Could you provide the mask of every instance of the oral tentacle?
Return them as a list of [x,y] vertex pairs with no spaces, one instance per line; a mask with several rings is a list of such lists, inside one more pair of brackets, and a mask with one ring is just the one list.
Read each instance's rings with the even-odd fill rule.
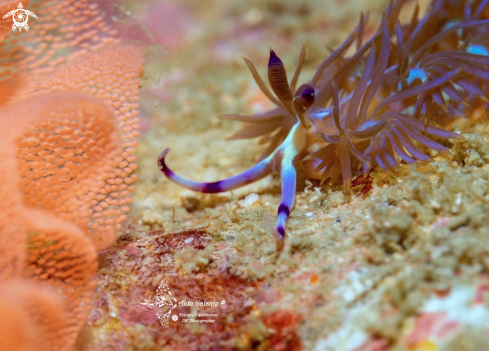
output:
[[293,164],[290,160],[283,160],[281,170],[282,188],[282,192],[281,201],[278,210],[276,222],[276,229],[279,236],[282,241],[285,236],[285,230],[288,219],[292,208],[294,204],[296,188],[296,170]]
[[177,175],[165,164],[165,158],[170,150],[168,149],[163,150],[158,158],[158,167],[165,175],[169,179],[183,187],[197,192],[208,193],[216,193],[229,191],[256,181],[263,178],[272,172],[270,161],[271,161],[271,155],[246,171],[238,175],[222,180],[215,182],[199,182],[188,180]]
[[276,156],[280,155],[280,170],[274,170],[280,173],[281,177],[281,201],[277,213],[275,234],[282,240],[284,239],[286,227],[289,216],[294,204],[296,188],[296,180],[297,176],[295,166],[297,160],[304,149],[305,145],[305,137],[304,130],[298,122],[292,129],[290,134],[277,151]]

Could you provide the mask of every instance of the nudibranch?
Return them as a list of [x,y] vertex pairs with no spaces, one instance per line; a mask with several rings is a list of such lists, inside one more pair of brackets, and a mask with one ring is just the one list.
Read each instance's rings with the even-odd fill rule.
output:
[[[398,19],[404,0],[389,3],[376,34],[363,44],[363,35],[368,17],[362,14],[359,24],[343,43],[322,62],[311,80],[295,89],[305,58],[303,45],[296,68],[289,85],[284,64],[274,51],[270,50],[268,69],[268,79],[273,95],[264,83],[251,61],[244,59],[260,89],[277,106],[270,111],[252,116],[225,115],[220,118],[241,121],[249,124],[229,139],[237,139],[261,137],[260,143],[269,143],[256,165],[241,174],[217,182],[205,183],[184,179],[170,170],[164,161],[170,149],[165,149],[158,158],[158,167],[169,179],[186,188],[203,193],[215,193],[229,191],[260,179],[273,172],[280,174],[282,192],[274,232],[280,239],[284,239],[287,221],[294,204],[298,169],[307,177],[321,182],[341,176],[345,192],[351,187],[353,175],[366,177],[375,166],[395,177],[401,160],[408,164],[431,161],[431,157],[421,150],[432,149],[439,153],[450,154],[448,149],[435,140],[441,139],[461,139],[460,135],[431,124],[457,116],[468,114],[476,108],[486,108],[489,76],[488,36],[486,30],[489,20],[484,18],[489,1],[461,1],[460,4],[445,0],[433,0],[424,18],[419,21],[417,6],[410,22],[402,26]],[[357,51],[346,59],[345,52],[355,41]]]

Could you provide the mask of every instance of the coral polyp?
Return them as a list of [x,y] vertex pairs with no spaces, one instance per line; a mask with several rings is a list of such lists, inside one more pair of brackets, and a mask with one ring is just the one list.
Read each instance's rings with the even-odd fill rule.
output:
[[[269,143],[257,164],[241,174],[213,183],[203,183],[183,179],[171,171],[164,161],[169,149],[162,151],[158,160],[159,168],[169,179],[186,188],[205,193],[214,193],[228,191],[260,179],[273,172],[281,175],[282,191],[274,232],[283,240],[288,217],[294,205],[297,171],[301,170],[307,178],[319,180],[323,184],[327,180],[341,177],[344,190],[348,191],[355,176],[365,179],[376,166],[395,177],[401,160],[409,164],[432,161],[426,150],[450,154],[450,150],[441,144],[439,139],[461,139],[460,134],[443,129],[443,124],[455,117],[468,114],[478,107],[486,108],[489,76],[489,65],[487,28],[489,21],[482,19],[488,1],[459,1],[433,0],[425,16],[418,21],[418,7],[408,23],[401,24],[398,17],[405,0],[390,2],[383,14],[381,24],[372,38],[363,43],[367,18],[362,14],[359,24],[343,43],[324,60],[310,80],[296,89],[300,73],[305,60],[305,47],[302,48],[296,69],[289,83],[284,65],[275,52],[270,50],[268,69],[268,79],[272,92],[266,86],[251,61],[244,59],[259,87],[276,107],[268,112],[250,116],[232,114],[220,117],[249,124],[229,139],[261,138],[260,143]],[[346,52],[355,43],[357,51],[351,56],[346,58]],[[350,83],[357,77],[356,86]]]

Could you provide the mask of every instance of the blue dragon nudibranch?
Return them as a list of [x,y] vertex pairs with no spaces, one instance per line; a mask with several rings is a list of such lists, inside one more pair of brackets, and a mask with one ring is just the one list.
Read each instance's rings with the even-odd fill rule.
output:
[[[237,139],[261,137],[260,142],[269,144],[257,164],[245,172],[227,179],[211,183],[203,183],[184,179],[170,170],[164,161],[170,149],[165,149],[158,158],[159,169],[171,180],[184,187],[198,192],[213,193],[228,191],[258,180],[273,172],[281,175],[282,193],[274,231],[282,240],[285,236],[286,224],[294,204],[298,168],[310,179],[320,180],[322,185],[327,179],[342,176],[344,190],[350,189],[353,175],[366,176],[376,166],[396,176],[400,159],[409,164],[432,160],[420,148],[432,149],[450,155],[449,150],[432,138],[458,139],[460,135],[435,126],[430,122],[445,123],[452,117],[466,115],[478,108],[487,108],[489,101],[487,97],[489,76],[488,26],[489,0],[433,0],[425,16],[419,20],[417,6],[409,24],[400,24],[398,17],[405,0],[391,1],[382,18],[382,22],[376,34],[366,42],[362,42],[368,16],[362,14],[358,25],[345,41],[323,61],[310,81],[295,89],[305,58],[305,50],[303,45],[296,69],[289,85],[284,64],[271,49],[268,66],[268,80],[274,96],[269,90],[250,61],[244,59],[260,89],[277,106],[270,111],[252,116],[225,115],[220,118],[241,121],[249,124],[229,139]],[[355,41],[357,51],[346,59],[345,52]]]

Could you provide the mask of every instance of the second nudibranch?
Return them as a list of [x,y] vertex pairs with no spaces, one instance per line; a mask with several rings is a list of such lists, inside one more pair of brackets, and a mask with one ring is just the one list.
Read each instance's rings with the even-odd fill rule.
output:
[[295,95],[289,86],[285,69],[283,63],[276,55],[274,51],[270,49],[270,57],[268,67],[268,78],[272,89],[280,101],[276,102],[298,120],[282,143],[274,152],[254,166],[241,174],[220,181],[208,183],[191,181],[177,175],[165,164],[165,158],[170,150],[166,149],[162,151],[158,159],[159,169],[172,181],[190,190],[205,193],[216,193],[229,191],[256,181],[263,178],[273,172],[281,175],[281,185],[282,191],[281,200],[278,210],[274,232],[282,241],[285,236],[285,229],[289,216],[294,204],[296,189],[296,166],[307,154],[308,146],[322,140],[314,135],[312,125],[307,111],[315,103],[315,90],[311,85],[305,84],[298,88]]

